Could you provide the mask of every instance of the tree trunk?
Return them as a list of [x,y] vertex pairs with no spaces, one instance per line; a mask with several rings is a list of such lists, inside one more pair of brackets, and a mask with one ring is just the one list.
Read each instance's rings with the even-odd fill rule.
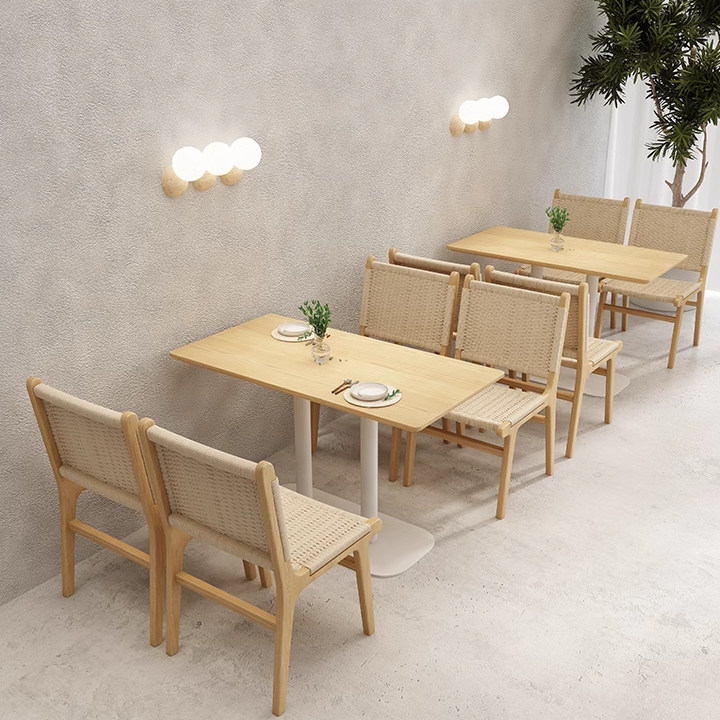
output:
[[671,190],[673,199],[672,204],[673,207],[684,207],[688,199],[689,198],[684,197],[682,192],[683,186],[683,182],[686,171],[686,164],[682,163],[678,163],[675,170],[675,175],[672,183],[667,183]]

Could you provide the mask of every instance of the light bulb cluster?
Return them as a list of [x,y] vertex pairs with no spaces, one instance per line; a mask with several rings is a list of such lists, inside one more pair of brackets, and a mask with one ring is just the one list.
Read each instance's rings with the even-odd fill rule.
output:
[[493,119],[503,119],[509,111],[509,103],[503,96],[497,95],[490,98],[482,98],[478,100],[469,100],[462,103],[457,114],[452,116],[450,124],[450,131],[453,136],[459,136],[462,132],[471,133],[477,129],[484,130],[489,127]]
[[218,176],[225,185],[233,185],[237,183],[245,170],[251,170],[259,164],[262,154],[259,144],[250,137],[240,137],[230,145],[218,141],[210,143],[201,151],[194,147],[188,146],[180,148],[173,156],[171,164],[164,172],[162,178],[162,187],[168,197],[176,197],[184,193],[191,182],[197,190],[205,191],[214,185]]

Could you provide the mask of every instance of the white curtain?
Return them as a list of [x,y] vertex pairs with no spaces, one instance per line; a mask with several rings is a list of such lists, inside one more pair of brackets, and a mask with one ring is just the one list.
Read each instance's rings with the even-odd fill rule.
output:
[[[633,204],[637,197],[648,203],[671,205],[673,196],[664,181],[673,179],[674,171],[670,159],[655,161],[648,160],[646,144],[655,137],[650,125],[654,120],[653,105],[646,97],[646,87],[643,82],[627,87],[625,104],[613,110],[605,183],[605,196],[620,199],[629,196]],[[703,183],[697,193],[687,204],[687,208],[710,210],[720,206],[720,128],[711,125],[708,130],[708,152],[709,166]],[[717,235],[708,278],[708,288],[720,291],[720,239]],[[699,175],[700,162],[699,158],[688,166],[683,190],[686,195],[694,185]]]

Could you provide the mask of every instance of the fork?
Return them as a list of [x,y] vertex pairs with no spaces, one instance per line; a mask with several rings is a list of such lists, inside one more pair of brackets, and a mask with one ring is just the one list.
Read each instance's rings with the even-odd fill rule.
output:
[[333,395],[334,394],[346,388],[344,386],[348,386],[352,383],[352,379],[347,378],[349,379],[346,379],[339,385],[334,389],[332,391]]

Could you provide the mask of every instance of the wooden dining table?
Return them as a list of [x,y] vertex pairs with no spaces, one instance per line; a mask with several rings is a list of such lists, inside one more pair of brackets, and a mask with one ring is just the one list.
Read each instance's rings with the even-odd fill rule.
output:
[[[171,356],[184,362],[241,379],[288,394],[294,397],[295,478],[297,492],[352,510],[347,501],[313,490],[311,434],[311,401],[360,416],[360,514],[366,517],[378,516],[378,423],[413,432],[422,431],[468,399],[503,377],[502,371],[331,328],[330,342],[333,360],[321,365],[315,363],[306,342],[281,342],[270,335],[279,325],[294,319],[274,314],[267,314],[171,351]],[[426,530],[380,513],[384,527],[371,547],[371,570],[374,575],[389,576],[404,572],[432,548],[435,539]],[[400,389],[402,398],[396,404],[383,407],[363,407],[351,404],[341,395],[331,393],[346,378],[367,382],[378,382]]]

